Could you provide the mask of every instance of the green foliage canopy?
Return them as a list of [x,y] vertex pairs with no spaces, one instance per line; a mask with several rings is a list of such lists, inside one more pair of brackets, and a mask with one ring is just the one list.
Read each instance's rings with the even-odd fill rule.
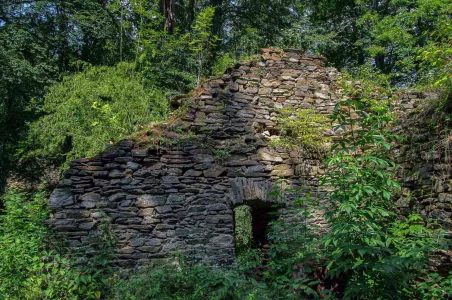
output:
[[422,67],[425,57],[418,56],[419,51],[425,47],[435,45],[440,48],[448,45],[447,39],[452,13],[452,0],[416,0],[354,1],[342,0],[338,1],[323,0],[319,1],[308,1],[308,28],[323,28],[326,32],[334,35],[334,40],[329,43],[339,45],[331,47],[323,47],[321,53],[327,57],[330,63],[337,67],[354,67],[368,63],[381,72],[391,75],[391,83],[397,85],[411,85],[419,83],[424,78],[425,74]]
[[168,111],[168,105],[161,93],[154,89],[148,88],[143,85],[141,75],[134,70],[134,65],[129,63],[121,63],[114,67],[88,67],[80,73],[67,77],[59,84],[53,86],[45,96],[41,110],[43,115],[40,119],[31,124],[31,133],[27,143],[34,150],[28,151],[26,147],[23,153],[23,158],[39,157],[68,162],[76,158],[93,156],[105,149],[107,145],[116,141],[138,129],[142,125],[164,118]]
[[18,163],[14,155],[18,148],[19,143],[27,136],[28,130],[27,123],[35,120],[37,116],[36,111],[27,109],[33,98],[42,98],[49,86],[59,81],[62,76],[76,71],[75,62],[84,61],[96,65],[102,64],[113,65],[120,57],[119,52],[123,53],[123,58],[130,58],[130,51],[131,39],[125,39],[121,45],[119,37],[119,19],[112,10],[108,9],[109,1],[82,0],[68,1],[56,1],[38,0],[36,1],[2,1],[0,8],[0,59],[2,67],[0,69],[0,125],[3,130],[0,134],[0,190],[10,171],[23,175],[29,175],[27,166]]

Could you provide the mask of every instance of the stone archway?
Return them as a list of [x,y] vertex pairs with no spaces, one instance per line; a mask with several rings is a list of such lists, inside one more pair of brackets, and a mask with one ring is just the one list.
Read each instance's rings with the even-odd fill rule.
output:
[[276,199],[270,195],[274,185],[274,182],[270,181],[270,180],[241,177],[237,177],[235,178],[230,178],[229,182],[231,186],[231,190],[230,193],[232,197],[233,205],[238,205],[243,204],[249,201],[259,200],[265,202],[276,202]]
[[[277,219],[279,210],[278,204],[284,206],[280,203],[270,193],[275,185],[271,181],[240,177],[230,179],[231,189],[231,196],[233,208],[234,220],[234,232],[235,242],[241,243],[242,237],[238,237],[237,226],[237,222],[249,223],[250,248],[261,249],[268,244],[268,237],[270,222]],[[248,218],[248,220],[238,220],[236,210],[243,207],[249,208],[249,213],[243,217]]]

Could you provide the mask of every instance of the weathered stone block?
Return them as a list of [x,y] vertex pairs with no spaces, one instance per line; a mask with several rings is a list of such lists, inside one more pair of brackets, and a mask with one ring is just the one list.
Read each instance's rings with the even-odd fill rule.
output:
[[290,165],[282,164],[280,165],[276,165],[272,168],[275,170],[286,170],[291,169],[291,166]]
[[176,184],[180,183],[179,180],[178,176],[174,176],[173,175],[169,176],[163,176],[162,178],[162,182],[168,184]]
[[199,171],[191,169],[185,172],[183,176],[186,177],[198,177],[202,175],[204,173],[201,171]]
[[130,246],[133,247],[138,247],[143,245],[145,241],[145,239],[143,238],[137,238],[133,239],[130,243]]
[[165,214],[171,212],[172,210],[171,206],[158,206],[154,209],[160,214]]
[[209,154],[197,154],[193,155],[193,161],[196,163],[206,163],[213,162],[213,156]]
[[115,169],[113,169],[108,175],[108,177],[113,178],[122,178],[126,176],[126,173],[122,171]]
[[167,203],[168,205],[183,204],[185,202],[186,198],[186,196],[185,195],[177,194],[170,194],[167,199]]
[[141,168],[141,165],[137,163],[130,161],[128,163],[127,161],[126,167],[134,171],[135,171]]
[[216,166],[214,167],[203,171],[203,173],[205,177],[218,177],[223,174],[226,170],[226,168],[220,166]]
[[207,210],[210,211],[219,211],[228,210],[228,208],[225,204],[221,203],[214,203],[216,204],[211,204],[207,206]]
[[107,152],[102,154],[102,158],[114,158],[124,155],[126,152],[123,150],[114,150],[116,151]]
[[159,246],[140,246],[142,247],[138,247],[137,250],[142,252],[146,252],[153,253],[160,252],[158,251],[162,248]]
[[233,237],[234,236],[230,235],[223,234],[212,238],[210,241],[216,246],[222,247],[223,246],[230,246],[233,242]]
[[146,194],[144,195],[140,195],[137,200],[136,202],[136,206],[140,208],[144,208],[160,206],[165,204],[167,197],[168,196],[154,195],[150,195]]
[[143,221],[142,219],[142,224],[145,225],[149,225],[161,223],[161,220],[160,219],[153,216],[144,216]]
[[155,209],[153,208],[147,208],[143,209],[140,209],[138,213],[139,216],[151,216],[155,215]]
[[83,223],[79,224],[78,228],[82,230],[90,230],[94,227],[95,223],[96,222],[89,222],[87,223]]
[[124,247],[120,249],[119,249],[118,253],[121,254],[131,254],[136,250],[132,247],[126,246],[128,247]]
[[148,155],[148,149],[133,149],[131,152],[133,157],[142,158],[147,157]]
[[232,215],[212,215],[206,217],[206,222],[209,223],[217,224],[219,223],[223,224],[224,223],[229,223],[233,221]]
[[79,200],[82,201],[95,202],[100,202],[101,200],[101,195],[100,195],[96,193],[87,193],[80,196]]
[[262,148],[258,150],[258,157],[260,160],[274,162],[282,162],[283,160],[281,156],[277,153],[267,148]]
[[49,199],[49,205],[51,209],[59,208],[65,206],[74,204],[73,194],[69,188],[56,188],[52,193]]
[[116,193],[118,194],[114,194],[109,197],[108,200],[112,202],[116,202],[121,201],[126,199],[127,195],[126,193]]

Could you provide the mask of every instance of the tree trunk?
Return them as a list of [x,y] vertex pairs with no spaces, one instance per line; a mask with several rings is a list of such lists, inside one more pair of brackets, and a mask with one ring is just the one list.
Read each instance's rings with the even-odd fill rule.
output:
[[164,24],[164,29],[170,31],[168,32],[173,32],[173,31],[176,26],[176,19],[174,9],[174,0],[163,0],[162,6],[163,8],[163,14],[165,19]]
[[195,10],[194,12],[195,6],[195,0],[189,0],[188,13],[187,24],[187,28],[189,31],[194,20],[194,18]]
[[58,27],[58,30],[56,36],[57,39],[56,42],[58,54],[58,61],[59,73],[63,72],[69,69],[69,60],[70,52],[68,40],[68,17],[67,4],[63,1],[58,5],[57,5],[55,10],[56,14],[55,21]]
[[383,54],[379,54],[374,57],[375,65],[381,72],[384,72],[385,70],[385,60],[384,62],[385,56]]

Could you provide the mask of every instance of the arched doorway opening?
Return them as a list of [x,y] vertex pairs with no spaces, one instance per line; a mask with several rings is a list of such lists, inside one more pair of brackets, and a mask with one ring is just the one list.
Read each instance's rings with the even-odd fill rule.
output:
[[278,219],[278,207],[276,207],[274,203],[268,201],[252,200],[253,201],[248,201],[244,204],[236,207],[234,210],[234,231],[236,251],[240,252],[240,251],[252,248],[257,249],[262,249],[269,246],[268,235],[271,221]]

